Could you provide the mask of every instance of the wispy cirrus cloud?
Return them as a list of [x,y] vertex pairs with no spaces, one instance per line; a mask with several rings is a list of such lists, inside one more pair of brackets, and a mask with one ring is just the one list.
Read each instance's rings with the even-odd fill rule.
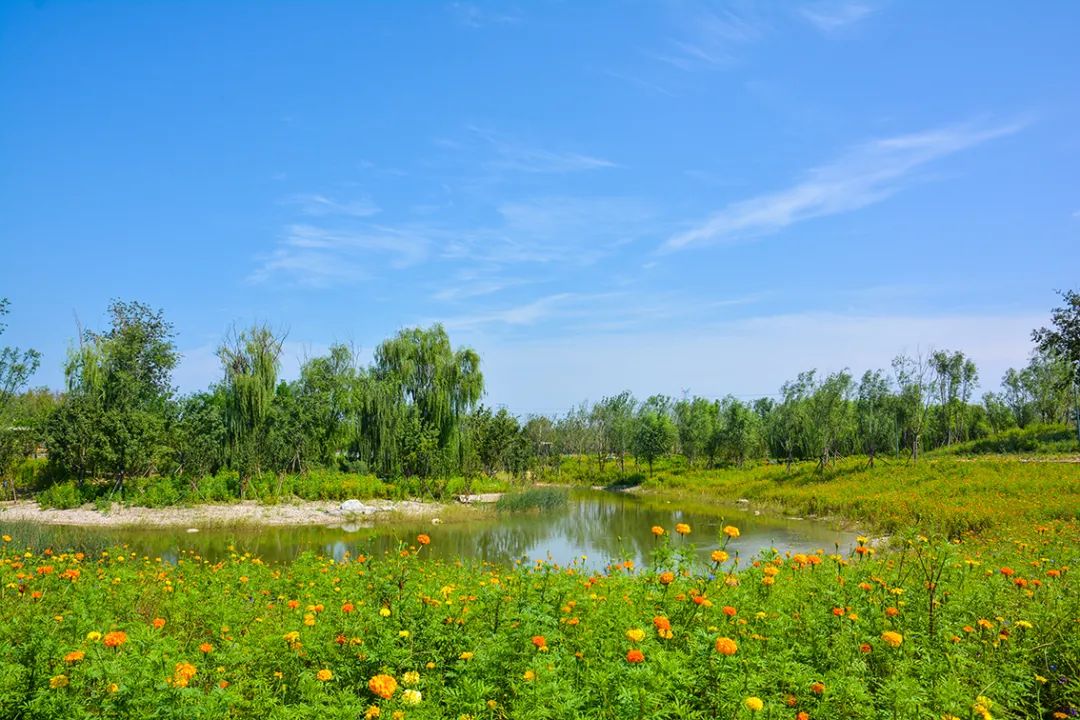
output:
[[680,32],[669,39],[663,49],[646,53],[655,59],[684,71],[723,68],[737,62],[739,49],[759,40],[765,35],[767,25],[752,6],[744,4],[731,4],[726,7],[718,8],[698,7],[681,15],[678,21]]
[[313,216],[330,216],[335,215],[357,217],[367,217],[380,213],[380,208],[370,198],[365,196],[357,199],[345,201],[339,201],[321,194],[312,193],[290,195],[283,201],[285,204],[297,206],[302,214]]
[[855,24],[867,18],[876,12],[877,8],[866,2],[847,0],[836,1],[830,0],[825,2],[814,2],[799,9],[798,14],[805,20],[824,33],[832,33]]
[[591,155],[569,151],[555,151],[531,145],[471,124],[467,129],[486,142],[497,156],[488,163],[493,169],[508,170],[530,173],[565,173],[619,167],[613,161]]
[[373,268],[376,257],[387,259],[392,268],[405,268],[421,262],[428,256],[429,239],[420,233],[406,228],[374,226],[353,230],[334,229],[304,224],[288,225],[272,252],[261,260],[261,264],[248,278],[255,283],[275,278],[306,286],[322,287],[361,279],[367,276]]
[[903,188],[915,171],[934,161],[994,139],[1018,132],[1026,123],[1014,122],[995,126],[968,124],[947,126],[916,133],[875,140],[855,147],[835,161],[810,170],[803,180],[786,189],[732,203],[694,227],[669,237],[660,250],[668,252],[695,246],[745,241],[814,218],[850,212],[884,200]]
[[468,28],[477,29],[491,25],[518,24],[522,19],[521,15],[514,12],[508,12],[504,9],[492,10],[475,3],[467,2],[454,2],[449,5],[449,9],[458,22]]

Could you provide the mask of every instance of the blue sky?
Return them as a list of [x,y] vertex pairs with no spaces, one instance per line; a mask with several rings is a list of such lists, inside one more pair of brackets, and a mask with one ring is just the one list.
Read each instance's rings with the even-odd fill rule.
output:
[[166,310],[185,358],[175,377],[182,391],[202,388],[219,377],[213,349],[233,324],[267,321],[288,332],[284,372],[336,341],[353,343],[363,354],[401,327],[438,321],[483,355],[489,402],[520,412],[562,412],[575,402],[617,392],[754,396],[771,393],[800,370],[883,367],[900,351],[963,349],[979,362],[983,389],[995,389],[1004,368],[1026,362],[1030,328],[1045,322],[1057,288],[1078,287],[1080,260],[1080,4],[957,3],[812,0],[768,3],[240,3],[5,2],[0,7],[0,294],[13,302],[5,344],[33,345],[45,353],[35,383],[60,387],[62,359],[79,322],[100,328],[109,298],[139,299]]

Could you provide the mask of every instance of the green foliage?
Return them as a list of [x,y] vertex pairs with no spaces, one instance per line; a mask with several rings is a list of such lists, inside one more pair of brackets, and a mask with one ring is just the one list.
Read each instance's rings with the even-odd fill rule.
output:
[[545,487],[536,487],[524,491],[506,493],[499,498],[495,505],[496,509],[501,512],[525,512],[534,510],[545,511],[564,507],[568,500],[568,492],[565,488]]
[[84,504],[87,500],[83,495],[79,487],[72,480],[53,484],[37,496],[37,501],[41,508],[66,509],[76,508]]
[[934,451],[934,455],[943,454],[1020,454],[1049,455],[1080,452],[1080,445],[1071,429],[1064,425],[1046,425],[1038,424],[1020,428],[1014,428],[988,437],[957,444]]

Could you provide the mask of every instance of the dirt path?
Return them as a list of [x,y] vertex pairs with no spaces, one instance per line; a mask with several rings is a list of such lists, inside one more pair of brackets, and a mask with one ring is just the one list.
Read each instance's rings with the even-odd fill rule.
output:
[[461,508],[447,504],[415,501],[365,500],[360,513],[346,513],[341,510],[341,503],[328,501],[307,501],[275,505],[261,505],[251,502],[158,508],[114,506],[107,514],[89,506],[65,510],[41,509],[35,501],[0,502],[0,523],[21,521],[53,525],[68,525],[90,527],[117,527],[132,526],[155,527],[188,527],[203,528],[217,526],[243,524],[273,526],[338,525],[359,519],[390,521],[399,517],[434,518],[447,513],[460,514]]

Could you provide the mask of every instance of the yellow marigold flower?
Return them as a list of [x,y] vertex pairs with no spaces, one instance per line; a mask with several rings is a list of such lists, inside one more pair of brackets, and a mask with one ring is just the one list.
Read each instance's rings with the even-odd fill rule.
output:
[[536,679],[536,675],[534,671],[530,669],[526,671],[523,675],[523,680],[530,682]]
[[750,696],[745,699],[744,702],[745,707],[752,712],[757,712],[763,709],[764,704],[762,700],[755,696]]
[[645,637],[645,632],[638,628],[633,628],[626,631],[626,637],[633,642],[641,642]]
[[405,673],[404,674],[402,679],[404,685],[409,686],[414,686],[418,684],[420,680],[420,676],[418,672],[414,671],[410,671]]
[[108,686],[107,690],[111,695],[111,693],[115,693],[118,691],[119,687],[116,683],[110,683]]
[[67,687],[69,683],[69,678],[63,674],[62,674],[51,677],[49,683],[51,688],[55,689]]
[[1017,627],[1027,629],[1032,629],[1033,625],[1029,621],[1023,620],[1018,620],[1015,624]]
[[409,630],[400,630],[398,634],[398,636],[405,639],[409,638],[411,634]]
[[660,526],[652,526],[651,531],[653,535],[658,537],[663,535],[665,532],[664,528]]
[[86,639],[92,642],[96,642],[102,638],[102,634],[97,631],[92,631],[86,634]]
[[728,553],[722,550],[714,550],[710,556],[712,561],[716,563],[721,564],[727,561],[729,557]]
[[379,611],[379,615],[383,617],[388,617],[392,614],[390,608],[383,606]]
[[283,640],[287,643],[292,644],[296,643],[299,639],[300,633],[296,631],[291,631],[283,635]]
[[7,543],[12,541],[12,537],[10,535],[4,534],[2,537],[3,542]]
[[470,660],[474,657],[474,653],[469,651],[465,651],[459,655],[459,659],[466,661]]
[[884,642],[893,648],[898,648],[902,643],[904,638],[900,633],[893,631],[886,631],[882,633],[881,638]]
[[723,534],[730,538],[737,538],[740,536],[740,532],[738,528],[730,525],[723,527]]
[[385,699],[391,698],[396,691],[398,686],[397,682],[392,676],[384,674],[378,674],[370,679],[368,685],[370,691],[374,694]]
[[333,673],[328,669],[320,669],[316,674],[317,680],[324,682],[330,681],[333,677]]
[[366,720],[372,720],[375,718],[379,718],[381,714],[381,711],[379,707],[374,705],[368,707],[366,711],[364,716]]
[[408,706],[414,706],[419,704],[422,700],[422,695],[420,691],[413,689],[408,689],[402,692],[402,703]]
[[678,523],[675,527],[676,532],[681,535],[685,535],[690,534],[691,530],[690,524],[682,523]]

